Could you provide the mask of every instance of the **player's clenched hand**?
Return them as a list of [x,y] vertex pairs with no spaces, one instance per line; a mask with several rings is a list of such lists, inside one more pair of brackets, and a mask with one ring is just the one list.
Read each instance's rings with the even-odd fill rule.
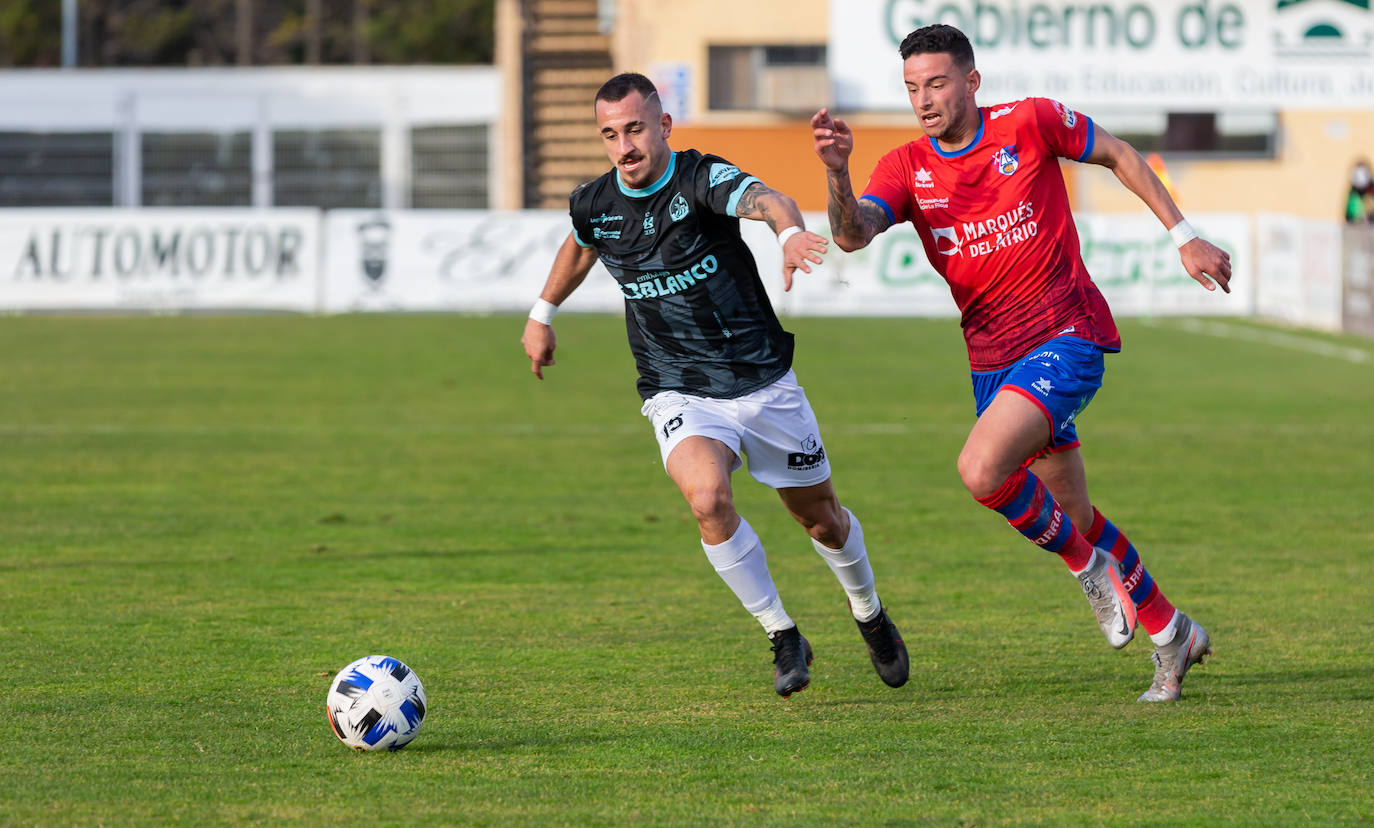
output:
[[556,337],[552,327],[528,318],[521,341],[527,355],[531,361],[531,369],[537,378],[543,380],[542,367],[556,364],[553,355],[556,344]]
[[838,171],[846,168],[853,148],[853,135],[844,120],[831,118],[828,109],[822,108],[811,119],[815,151],[827,168]]
[[808,231],[802,231],[791,235],[786,241],[783,247],[783,270],[785,291],[790,291],[793,281],[793,274],[798,268],[807,273],[811,273],[811,263],[819,264],[823,261],[822,257],[827,251],[829,241],[823,237]]
[[1180,259],[1189,275],[1207,289],[1214,291],[1218,284],[1225,292],[1230,293],[1229,283],[1231,276],[1231,266],[1229,254],[1202,238],[1196,238],[1189,241],[1180,248]]

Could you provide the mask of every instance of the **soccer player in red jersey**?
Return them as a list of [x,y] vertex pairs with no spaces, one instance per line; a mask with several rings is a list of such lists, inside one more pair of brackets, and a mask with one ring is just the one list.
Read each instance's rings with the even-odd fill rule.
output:
[[1164,186],[1136,151],[1084,115],[1049,99],[1030,98],[981,109],[974,101],[981,81],[969,40],[955,27],[938,24],[912,31],[900,46],[908,96],[925,136],[888,152],[879,162],[862,197],[855,199],[848,168],[854,137],[846,124],[822,108],[811,120],[816,151],[827,169],[829,218],[834,241],[846,252],[860,249],[897,222],[912,222],[933,267],[946,279],[959,309],[971,366],[977,418],[958,459],[958,471],[969,492],[1033,542],[1060,555],[1078,579],[1111,646],[1125,647],[1139,622],[1154,642],[1155,679],[1140,701],[1177,701],[1185,672],[1211,652],[1208,632],[1170,603],[1147,572],[1131,542],[1091,504],[1074,421],[1101,385],[1104,354],[1120,350],[1120,338],[1109,308],[1084,267],[1058,158],[1104,165],[1169,228],[1186,271],[1206,289],[1229,291],[1230,255],[1195,234]]

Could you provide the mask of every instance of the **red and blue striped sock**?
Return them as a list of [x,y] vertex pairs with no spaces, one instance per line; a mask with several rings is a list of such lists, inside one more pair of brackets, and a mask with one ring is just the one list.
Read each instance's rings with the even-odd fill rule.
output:
[[1137,621],[1153,636],[1166,628],[1174,616],[1175,608],[1154,582],[1152,577],[1144,567],[1136,550],[1123,533],[1111,523],[1094,507],[1093,524],[1085,535],[1086,540],[1098,549],[1110,554],[1121,566],[1123,574],[1123,582],[1137,608]]
[[1073,572],[1080,572],[1091,562],[1093,547],[1073,525],[1055,499],[1041,481],[1025,468],[1019,468],[992,494],[977,500],[1005,517],[1011,525],[1032,542],[1059,555]]

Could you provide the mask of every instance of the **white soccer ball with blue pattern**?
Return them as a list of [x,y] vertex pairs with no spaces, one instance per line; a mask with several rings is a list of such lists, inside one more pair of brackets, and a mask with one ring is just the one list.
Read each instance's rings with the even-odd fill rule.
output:
[[358,750],[397,750],[405,746],[418,734],[426,713],[426,695],[418,676],[400,660],[382,655],[374,655],[356,660],[339,672],[331,682],[327,695],[326,707],[329,722],[334,733],[348,746]]

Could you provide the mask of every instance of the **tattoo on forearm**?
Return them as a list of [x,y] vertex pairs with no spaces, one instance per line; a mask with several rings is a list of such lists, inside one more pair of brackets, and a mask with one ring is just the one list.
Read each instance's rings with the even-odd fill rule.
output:
[[748,186],[742,195],[736,207],[736,215],[741,218],[754,219],[761,219],[771,224],[770,212],[768,208],[767,202],[761,202],[760,197],[773,192],[763,185],[756,182]]
[[827,203],[827,211],[832,233],[854,239],[859,239],[866,243],[884,229],[874,215],[874,210],[865,209],[870,206],[858,201],[854,196],[848,175],[831,173],[827,177],[828,194]]
[[853,219],[857,211],[849,208],[849,202],[853,201],[852,188],[848,186],[847,176],[840,176],[830,172],[827,176],[828,195],[827,200],[827,214],[832,234],[849,236],[853,233]]

